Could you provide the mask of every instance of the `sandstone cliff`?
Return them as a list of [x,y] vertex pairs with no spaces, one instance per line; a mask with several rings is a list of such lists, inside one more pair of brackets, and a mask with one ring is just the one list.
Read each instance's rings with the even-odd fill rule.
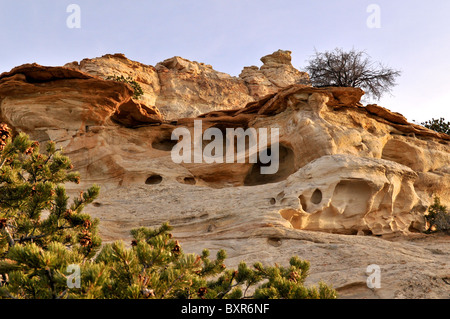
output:
[[225,110],[243,107],[249,102],[292,84],[309,84],[309,77],[306,73],[300,72],[291,65],[291,52],[280,50],[261,59],[263,65],[259,68],[255,66],[244,69],[241,75],[237,78],[221,72],[215,71],[211,66],[177,57],[170,58],[153,66],[146,65],[127,59],[123,54],[106,55],[99,58],[85,59],[79,62],[67,63],[65,67],[76,69],[103,78],[114,75],[131,76],[140,84],[144,92],[142,101],[145,105],[157,107],[165,119],[169,120],[187,117],[194,117],[213,110]]
[[[211,66],[175,57],[151,66],[130,60],[120,53],[71,63],[61,67],[47,67],[34,64],[22,65],[0,75],[0,120],[8,124],[16,131],[24,131],[42,143],[53,139],[62,147],[82,176],[84,187],[95,182],[102,186],[102,195],[89,212],[100,219],[103,236],[108,240],[127,238],[129,229],[139,226],[156,226],[168,219],[175,227],[175,234],[193,251],[203,248],[226,248],[235,264],[241,259],[273,262],[297,254],[312,261],[312,278],[330,281],[344,296],[395,297],[418,297],[430,288],[437,297],[448,294],[448,245],[440,243],[431,251],[419,232],[425,228],[423,215],[436,194],[444,204],[450,206],[450,137],[408,122],[403,116],[377,105],[362,105],[360,101],[364,91],[352,88],[315,88],[310,86],[308,76],[291,66],[290,51],[278,51],[262,58],[262,67],[245,67],[238,78],[216,71]],[[279,168],[276,174],[263,175],[259,172],[264,163],[175,163],[171,158],[171,150],[176,142],[171,139],[172,130],[183,126],[193,133],[195,120],[202,120],[202,129],[216,128],[223,132],[227,128],[278,128],[280,133],[277,145],[268,144],[266,148],[277,147],[280,151]],[[363,268],[372,263],[383,265],[385,274],[394,284],[379,291],[370,291],[365,285]],[[129,85],[105,79],[111,75],[132,76],[142,87],[145,95],[140,99],[132,99],[133,91]],[[390,242],[373,236],[394,236],[398,234],[422,238],[414,243]],[[417,290],[409,292],[411,271],[421,283]]]

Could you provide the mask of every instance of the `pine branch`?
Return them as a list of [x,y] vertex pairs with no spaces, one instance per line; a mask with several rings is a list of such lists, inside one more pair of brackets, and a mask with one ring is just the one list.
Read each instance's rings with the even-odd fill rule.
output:
[[57,299],[55,288],[55,286],[53,280],[53,276],[50,268],[46,268],[46,270],[45,272],[49,280],[50,284],[51,291],[52,295],[52,299]]
[[[23,236],[19,238],[14,240],[15,242],[19,243],[23,243],[28,241],[32,241],[38,239],[47,237],[51,235],[51,233],[46,233],[42,234],[33,236],[30,235],[30,236],[23,237]],[[57,227],[54,231],[57,231],[65,229],[72,229],[76,227],[77,226],[59,226],[61,227]]]
[[182,274],[172,282],[168,289],[167,289],[161,297],[161,299],[165,299],[164,298],[166,295],[167,294],[171,291],[176,282],[183,278],[184,278],[185,274],[184,272],[183,274]]
[[7,225],[4,225],[6,226],[2,228],[1,231],[4,232],[7,238],[8,243],[9,247],[13,247],[15,244],[15,239],[14,241],[13,237],[10,232]]
[[0,164],[0,169],[2,169],[6,162],[7,158],[5,157]]
[[227,290],[220,292],[216,295],[216,298],[222,299],[226,296],[225,295],[229,293],[232,289],[233,288],[239,285],[241,283],[237,283],[234,285],[232,285],[232,283],[236,275],[236,272],[233,272],[231,278],[229,282],[229,288]]
[[57,297],[55,298],[57,299],[63,299],[68,292],[68,289],[66,289]]

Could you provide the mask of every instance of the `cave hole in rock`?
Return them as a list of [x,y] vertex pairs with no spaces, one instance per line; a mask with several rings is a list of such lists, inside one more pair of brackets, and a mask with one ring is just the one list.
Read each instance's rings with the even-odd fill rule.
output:
[[283,191],[281,192],[277,195],[276,200],[280,200],[284,198],[285,194],[285,192]]
[[[270,166],[272,163],[270,162],[266,164],[260,162],[259,155],[257,163],[253,164],[251,168],[246,176],[244,180],[244,186],[250,186],[261,185],[270,183],[274,183],[282,181],[295,172],[295,158],[294,153],[292,149],[282,144],[273,145],[279,148],[279,160],[278,171],[273,174],[261,174],[261,168]],[[271,157],[271,146],[267,150],[267,155]]]
[[311,197],[311,202],[314,204],[320,204],[322,200],[322,192],[318,189],[316,189],[313,193]]
[[161,183],[163,179],[162,176],[155,174],[150,176],[146,179],[145,184],[149,185],[153,185]]
[[305,211],[306,213],[307,209],[307,204],[306,199],[304,195],[300,195],[299,197],[299,201],[301,206],[304,212]]
[[163,140],[156,142],[152,143],[152,147],[155,149],[161,150],[164,151],[171,151],[173,148],[178,142],[179,141],[169,140],[165,139],[167,140]]
[[413,221],[414,222],[411,222],[409,227],[408,230],[409,231],[415,233],[420,233],[421,231],[421,227],[417,225],[417,223]]
[[182,136],[180,136],[180,140],[172,140],[171,137],[171,133],[169,132],[165,132],[158,138],[152,142],[152,148],[163,151],[171,151],[176,144],[180,141],[182,140]]
[[184,183],[190,185],[195,185],[196,183],[196,181],[194,177],[184,177],[183,180]]
[[350,180],[341,180],[336,186],[333,193],[332,202],[335,207],[344,207],[343,215],[349,217],[358,215],[362,216],[367,213],[369,202],[374,192],[368,182],[364,180],[359,180],[354,179]]
[[276,247],[280,247],[282,244],[282,242],[280,238],[273,237],[269,237],[267,240],[267,243],[272,246]]
[[193,176],[180,176],[176,178],[177,181],[182,184],[193,185],[195,185],[197,182],[196,178]]

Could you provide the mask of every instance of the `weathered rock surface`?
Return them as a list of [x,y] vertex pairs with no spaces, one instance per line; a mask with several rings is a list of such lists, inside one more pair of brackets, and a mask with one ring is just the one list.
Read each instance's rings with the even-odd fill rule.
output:
[[143,64],[139,62],[130,60],[122,54],[107,54],[99,58],[85,59],[79,62],[75,61],[65,65],[66,68],[75,69],[97,77],[105,79],[110,76],[119,76],[123,75],[126,78],[131,77],[142,87],[144,94],[141,98],[142,103],[148,106],[148,107],[155,106],[156,99],[161,89],[158,76],[155,67]]
[[239,76],[246,84],[248,86],[250,95],[255,98],[261,98],[268,94],[275,93],[281,89],[293,84],[299,84],[310,85],[309,75],[294,68],[291,63],[291,51],[278,50],[272,54],[265,56],[261,58],[263,65],[259,68],[256,66],[245,67]]
[[[436,194],[444,205],[450,206],[450,137],[407,122],[403,116],[377,105],[363,106],[360,102],[363,90],[351,88],[314,88],[308,85],[306,76],[291,68],[289,51],[279,51],[262,58],[263,66],[244,70],[239,79],[216,71],[210,66],[176,57],[163,61],[154,67],[135,62],[116,54],[69,64],[64,67],[46,67],[34,64],[23,65],[0,75],[0,119],[18,131],[24,131],[42,143],[53,140],[62,147],[82,176],[82,188],[95,182],[102,186],[101,196],[88,212],[101,220],[101,233],[105,240],[129,239],[129,229],[140,226],[157,226],[166,220],[171,222],[186,251],[226,248],[230,257],[229,264],[234,266],[240,261],[287,262],[294,253],[312,262],[311,282],[322,279],[334,285],[344,297],[393,298],[418,298],[449,297],[449,259],[448,236],[425,236],[419,233],[424,227],[424,214]],[[247,152],[243,163],[174,163],[170,153],[176,142],[170,137],[175,128],[186,128],[194,137],[196,121],[201,121],[202,129],[215,128],[224,133],[227,128],[279,129],[278,143],[268,143],[267,149],[279,149],[279,167],[275,174],[261,175],[262,162],[250,163],[251,150]],[[129,85],[104,79],[110,75],[129,75],[142,85],[145,97],[138,100],[132,98],[133,90]],[[379,264],[382,270],[382,289],[367,289],[365,269],[369,264]],[[202,150],[209,144],[203,141]]]
[[244,107],[247,103],[265,95],[277,92],[280,89],[292,84],[310,84],[308,75],[295,69],[291,64],[291,52],[280,50],[262,58],[264,65],[250,74],[244,70],[240,77],[233,77],[225,73],[214,70],[212,66],[178,57],[171,58],[152,66],[129,60],[123,54],[105,55],[99,58],[85,59],[79,62],[67,63],[65,67],[79,70],[105,79],[109,76],[123,76],[132,78],[141,85],[144,93],[141,99],[143,104],[157,109],[166,120],[172,120],[185,117],[194,117],[213,110],[224,110]]
[[333,155],[322,157],[308,164],[289,177],[287,183],[283,188],[285,205],[291,207],[280,210],[281,216],[290,222],[295,229],[326,230],[337,233],[356,234],[373,234],[378,235],[395,232],[408,232],[410,228],[423,229],[423,213],[421,206],[417,207],[419,201],[414,188],[414,181],[417,175],[414,171],[402,165],[388,161],[347,155]]
[[59,140],[63,139],[67,141],[79,133],[88,131],[90,126],[104,125],[122,104],[130,102],[133,91],[130,87],[119,82],[103,80],[73,69],[57,67],[46,67],[35,64],[27,64],[15,68],[9,72],[0,75],[0,90],[1,118],[12,126],[13,128],[40,135],[39,139],[44,140],[54,139]]
[[[204,186],[182,184],[170,179],[164,179],[158,184],[122,187],[104,191],[95,203],[87,208],[87,212],[101,220],[101,234],[105,241],[124,239],[127,244],[131,242],[130,229],[142,226],[155,227],[168,220],[174,227],[174,235],[181,243],[184,251],[200,253],[204,247],[210,249],[213,257],[218,249],[225,249],[228,255],[227,266],[236,268],[240,261],[245,261],[250,265],[259,260],[268,265],[276,263],[286,265],[292,255],[296,255],[311,262],[311,269],[306,284],[317,284],[321,279],[337,288],[340,298],[450,298],[450,253],[449,236],[413,233],[408,236],[386,235],[380,237],[364,235],[347,235],[295,229],[278,212],[285,207],[290,196],[283,194],[286,185],[292,184],[295,179],[290,177],[289,181],[265,185],[246,187],[242,186],[217,189]],[[369,289],[367,285],[367,267],[373,264],[379,265],[381,270],[381,288]],[[298,207],[299,201],[294,205],[292,197],[292,205]]]

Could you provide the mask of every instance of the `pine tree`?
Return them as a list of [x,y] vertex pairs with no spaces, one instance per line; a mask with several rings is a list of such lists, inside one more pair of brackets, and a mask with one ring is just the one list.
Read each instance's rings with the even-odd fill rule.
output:
[[447,209],[447,207],[441,204],[439,197],[435,196],[434,198],[434,202],[429,208],[426,214],[425,213],[425,217],[427,224],[427,233],[440,232],[440,231],[445,232],[450,232],[450,213]]
[[[44,288],[53,297],[57,297],[56,291],[60,277],[57,272],[70,259],[82,260],[93,256],[102,242],[97,233],[98,220],[94,220],[87,214],[82,213],[85,206],[93,201],[99,195],[99,187],[94,185],[74,199],[70,206],[63,182],[80,182],[79,174],[71,171],[73,167],[69,159],[56,149],[55,143],[49,142],[46,148],[46,154],[40,153],[40,143],[31,141],[26,134],[20,133],[13,139],[7,126],[3,123],[0,128],[0,272],[3,284],[8,277],[12,288],[16,282],[22,288],[15,290],[18,297],[46,297],[47,293],[40,292]],[[68,258],[63,252],[77,257]],[[13,269],[13,276],[8,276]]]
[[111,274],[103,288],[103,298],[148,298],[157,299],[186,298],[199,298],[203,297],[202,291],[207,287],[207,278],[220,273],[226,268],[223,263],[226,255],[223,250],[218,252],[216,260],[212,261],[208,258],[209,253],[206,249],[202,255],[190,254],[184,254],[179,242],[173,238],[170,231],[173,227],[166,223],[157,229],[140,228],[132,230],[133,239],[131,243],[131,248],[126,248],[123,242],[119,241],[112,244],[107,244],[95,260],[96,263],[107,264]]
[[[73,168],[69,159],[57,150],[54,143],[48,143],[46,154],[40,154],[38,143],[30,141],[26,134],[19,134],[13,140],[8,128],[3,124],[0,128],[0,298],[30,298],[144,299],[224,299],[259,298],[336,298],[336,291],[322,282],[318,287],[304,287],[304,281],[309,271],[309,263],[292,256],[288,269],[278,265],[267,267],[258,262],[250,268],[242,261],[237,270],[225,268],[226,251],[219,249],[214,260],[209,259],[210,251],[205,249],[201,254],[185,254],[180,244],[171,234],[172,228],[167,222],[155,230],[143,227],[131,230],[132,240],[128,246],[122,241],[103,245],[100,250],[101,241],[97,233],[98,222],[82,212],[84,207],[92,202],[99,195],[99,188],[95,185],[75,198],[70,207],[63,183],[80,181],[79,173],[70,172]],[[73,266],[78,267],[79,273],[69,271]]]

